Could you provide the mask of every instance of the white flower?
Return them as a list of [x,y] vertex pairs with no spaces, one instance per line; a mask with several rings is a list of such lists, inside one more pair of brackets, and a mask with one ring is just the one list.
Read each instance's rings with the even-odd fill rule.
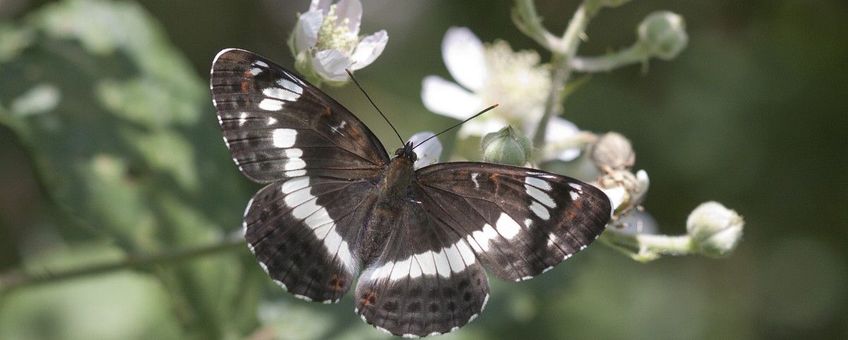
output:
[[[464,119],[486,107],[495,103],[499,104],[498,108],[466,123],[459,130],[459,137],[480,136],[497,131],[511,124],[530,137],[543,113],[550,86],[550,72],[546,65],[540,63],[540,56],[534,51],[513,51],[505,41],[485,45],[467,28],[455,27],[448,30],[442,43],[443,59],[450,74],[459,84],[444,79],[438,76],[426,76],[422,83],[422,101],[430,111],[456,119]],[[573,137],[579,131],[573,124],[562,118],[553,117],[546,130],[546,145],[552,145],[543,150],[546,159],[572,160],[579,155],[579,149],[573,147]]]
[[313,80],[325,81],[336,84],[343,83],[347,80],[346,68],[353,71],[363,68],[371,63],[382,53],[388,40],[388,35],[384,29],[368,36],[360,37],[359,33],[362,11],[362,6],[359,0],[343,0],[331,5],[331,0],[312,0],[309,11],[300,15],[294,31],[289,42],[289,46],[296,58],[296,68],[302,73]]
[[[414,168],[417,169],[436,163],[439,159],[442,152],[443,148],[438,138],[432,138],[423,144],[415,148],[414,151],[416,153],[417,159],[414,164]],[[414,146],[423,141],[434,136],[434,133],[429,131],[425,131],[417,133],[410,137],[409,142],[413,143]]]

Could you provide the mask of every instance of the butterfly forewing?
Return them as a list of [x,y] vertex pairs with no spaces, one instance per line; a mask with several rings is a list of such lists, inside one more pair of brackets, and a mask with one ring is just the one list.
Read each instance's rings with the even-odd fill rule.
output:
[[249,178],[261,183],[267,183],[289,177],[297,177],[305,175],[326,175],[352,179],[378,176],[379,172],[388,161],[388,157],[380,142],[363,123],[340,104],[294,74],[266,59],[251,52],[237,49],[228,49],[220,52],[213,62],[211,74],[211,91],[225,141],[241,171]]
[[419,199],[429,213],[467,241],[482,264],[500,278],[518,281],[531,278],[551,268],[584,248],[601,234],[610,217],[610,203],[605,194],[593,186],[567,177],[531,169],[484,163],[439,163],[421,169],[415,174],[423,196]]
[[355,302],[358,314],[368,323],[398,336],[420,336],[447,333],[464,325],[477,317],[484,307],[488,299],[489,286],[484,270],[476,258],[471,248],[463,237],[432,218],[417,201],[410,200],[377,206],[374,213],[378,221],[382,215],[394,215],[393,231],[387,239],[379,257],[365,268],[358,281],[355,293]]

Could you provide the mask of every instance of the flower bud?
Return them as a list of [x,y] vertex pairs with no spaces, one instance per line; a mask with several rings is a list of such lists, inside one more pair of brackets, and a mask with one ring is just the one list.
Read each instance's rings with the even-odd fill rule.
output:
[[520,166],[526,164],[531,155],[532,147],[529,139],[519,134],[509,126],[498,131],[488,134],[483,137],[481,142],[481,146],[483,153],[483,161],[488,162]]
[[630,142],[627,138],[620,134],[615,132],[609,132],[600,137],[594,146],[591,154],[593,162],[601,169],[622,170],[631,168],[635,162],[635,155]]
[[637,31],[638,35],[638,42],[646,51],[650,55],[661,59],[668,60],[672,59],[678,55],[687,45],[688,39],[683,18],[677,14],[667,11],[658,11],[647,16],[640,24]]
[[693,245],[703,254],[712,257],[719,257],[728,255],[737,245],[742,236],[744,221],[742,217],[732,210],[728,209],[719,203],[715,202],[706,202],[697,207],[689,216],[687,220],[687,230]]

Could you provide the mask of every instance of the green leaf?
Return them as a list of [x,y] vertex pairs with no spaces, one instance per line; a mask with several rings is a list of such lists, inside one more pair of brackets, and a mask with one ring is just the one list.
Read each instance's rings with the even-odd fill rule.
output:
[[[158,25],[138,4],[93,0],[76,0],[51,3],[24,19],[22,24],[0,26],[0,122],[13,130],[33,154],[38,172],[53,199],[98,233],[107,236],[129,254],[147,254],[216,242],[240,224],[240,214],[249,194],[231,162],[217,130],[205,81],[195,74],[183,56],[168,43]],[[169,292],[174,309],[189,333],[204,338],[232,337],[243,333],[256,324],[257,295],[242,293],[257,288],[260,282],[251,280],[240,257],[244,253],[225,254],[151,271]]]

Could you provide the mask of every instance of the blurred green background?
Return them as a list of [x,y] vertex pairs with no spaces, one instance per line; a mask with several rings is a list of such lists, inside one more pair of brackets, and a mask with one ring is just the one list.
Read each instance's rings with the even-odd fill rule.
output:
[[[637,23],[653,10],[668,9],[686,17],[690,46],[673,62],[652,61],[646,74],[638,65],[595,76],[566,103],[566,117],[586,130],[621,132],[631,139],[637,151],[637,169],[647,169],[653,182],[646,206],[666,234],[683,233],[686,215],[703,200],[718,200],[746,217],[745,238],[733,256],[720,260],[697,257],[666,258],[647,264],[636,263],[606,247],[596,245],[550,273],[524,284],[493,282],[491,302],[480,319],[445,338],[572,338],[647,339],[848,338],[848,137],[848,39],[848,2],[837,0],[746,1],[636,0],[620,8],[603,11],[591,24],[580,55],[596,55],[632,43]],[[243,207],[257,186],[239,176],[221,140],[207,88],[211,58],[223,47],[240,47],[255,51],[287,66],[293,63],[285,42],[299,12],[305,11],[309,1],[57,1],[0,0],[0,274],[22,270],[43,275],[81,266],[211,244],[224,238],[239,226]],[[384,336],[358,320],[349,297],[334,306],[308,304],[282,292],[268,280],[243,246],[197,259],[154,265],[0,292],[0,339],[271,338],[375,338]],[[449,78],[438,49],[444,33],[451,26],[468,26],[485,41],[508,40],[515,49],[539,49],[510,22],[511,1],[364,1],[363,33],[386,28],[391,39],[383,56],[357,76],[404,135],[447,126],[454,121],[426,112],[420,100],[421,78],[432,73]],[[390,146],[394,137],[356,89],[347,87],[328,91],[355,112]],[[578,1],[538,0],[537,5],[550,30],[561,33]],[[454,141],[451,134],[442,139],[449,151]]]

